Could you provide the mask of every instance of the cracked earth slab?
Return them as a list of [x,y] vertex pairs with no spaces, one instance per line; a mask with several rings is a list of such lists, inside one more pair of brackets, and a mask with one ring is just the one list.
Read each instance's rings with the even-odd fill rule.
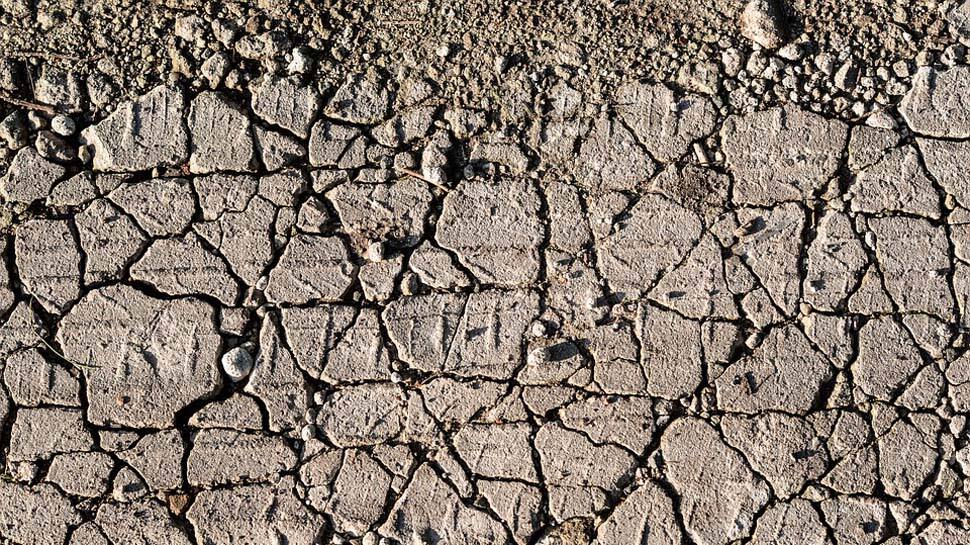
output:
[[[368,68],[323,88],[311,78],[268,73],[233,91],[162,84],[64,137],[84,153],[55,155],[37,126],[14,138],[0,181],[0,199],[16,220],[0,239],[0,542],[18,545],[290,543],[423,544],[959,544],[970,540],[970,344],[970,181],[970,68],[921,67],[896,107],[850,123],[787,104],[746,112],[724,112],[717,97],[666,83],[628,82],[598,111],[582,108],[583,94],[563,83],[549,89],[530,126],[507,125],[491,111],[456,106],[429,80]],[[72,83],[39,85],[41,93],[71,95]]]

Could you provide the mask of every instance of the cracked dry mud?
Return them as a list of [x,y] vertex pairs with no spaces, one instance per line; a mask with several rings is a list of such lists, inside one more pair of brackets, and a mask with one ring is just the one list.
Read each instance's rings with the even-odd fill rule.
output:
[[626,82],[603,108],[581,108],[582,95],[564,83],[549,89],[541,113],[527,130],[496,126],[490,112],[450,105],[431,82],[369,68],[324,91],[298,77],[263,76],[246,93],[161,84],[80,130],[78,141],[91,157],[85,167],[18,145],[0,181],[0,197],[18,216],[0,242],[0,543],[13,545],[228,544],[427,544],[958,545],[970,543],[970,336],[970,66],[921,67],[897,107],[851,123],[786,104],[725,115],[714,98],[647,81]]

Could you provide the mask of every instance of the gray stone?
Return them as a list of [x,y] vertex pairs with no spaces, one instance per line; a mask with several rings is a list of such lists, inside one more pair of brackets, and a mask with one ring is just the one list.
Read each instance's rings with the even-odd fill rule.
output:
[[944,230],[936,228],[927,220],[905,217],[885,217],[868,220],[868,224],[875,236],[875,245],[886,289],[894,302],[904,311],[925,312],[943,318],[951,316],[953,309],[952,295],[946,280],[946,276],[951,267],[948,252],[948,245]]
[[619,489],[630,476],[636,464],[635,458],[624,449],[611,445],[596,445],[580,433],[566,430],[553,422],[542,426],[535,436],[534,445],[539,454],[544,481],[549,495],[549,510],[553,517],[560,522],[576,516],[589,516],[605,507],[610,494]]
[[134,217],[140,227],[152,236],[156,237],[176,235],[186,230],[196,211],[195,201],[189,181],[181,178],[157,178],[143,182],[123,184],[109,194],[109,198]]
[[443,543],[477,543],[483,545],[499,545],[507,542],[509,538],[504,527],[485,512],[465,505],[452,486],[437,475],[430,465],[424,463],[415,472],[408,486],[394,504],[386,521],[378,530],[382,534],[406,542],[413,536],[434,535]]
[[10,164],[6,174],[0,180],[0,195],[8,202],[19,202],[27,204],[47,197],[56,183],[67,173],[65,168],[40,156],[33,147],[24,147],[17,152]]
[[226,306],[232,306],[240,296],[241,290],[237,281],[230,273],[226,262],[206,248],[197,234],[190,232],[183,237],[159,239],[152,243],[137,262],[129,268],[132,279],[148,283],[161,292],[174,296],[191,295],[206,295],[214,298]]
[[276,171],[288,166],[298,163],[307,157],[307,149],[298,139],[281,132],[256,125],[254,129],[256,150],[258,151],[264,167],[269,171]]
[[193,99],[187,122],[191,140],[191,153],[189,159],[189,168],[192,173],[209,173],[219,171],[251,171],[255,155],[253,137],[247,112],[223,95],[215,92],[204,91]]
[[263,319],[259,335],[257,359],[249,379],[245,387],[245,391],[258,397],[265,407],[269,417],[269,430],[276,432],[291,432],[301,424],[309,404],[310,393],[305,379],[294,358],[282,340],[278,316],[270,311]]
[[923,364],[923,360],[907,331],[891,317],[886,316],[872,319],[861,327],[858,334],[858,356],[852,366],[853,374],[856,384],[867,394],[881,400],[889,401],[896,397],[900,390]]
[[868,259],[862,245],[853,228],[852,221],[847,215],[839,212],[827,211],[818,221],[816,228],[816,236],[809,247],[807,257],[807,272],[802,288],[804,299],[815,309],[827,311],[836,311],[844,307],[849,297],[857,287]]
[[80,452],[54,455],[47,472],[46,480],[54,484],[69,494],[75,495],[87,498],[94,498],[103,495],[108,489],[108,478],[114,466],[114,462],[109,455],[98,452]]
[[632,299],[649,289],[657,280],[659,275],[677,265],[697,242],[701,234],[702,225],[697,215],[660,195],[646,194],[630,210],[628,216],[611,233],[600,240],[597,247],[600,269],[614,292]]
[[435,294],[401,298],[389,304],[382,315],[391,341],[395,344],[399,358],[414,368],[428,372],[448,372],[463,376],[480,376],[501,379],[509,379],[521,362],[521,341],[531,322],[539,313],[539,302],[536,292],[524,291],[508,293],[493,289],[468,295],[452,294]]
[[[716,111],[710,100],[700,95],[688,94],[678,97],[666,84],[649,84],[642,82],[632,82],[623,85],[616,91],[617,112],[626,125],[632,129],[637,138],[657,162],[670,163],[687,153],[692,142],[704,137],[713,131],[716,119]],[[652,173],[648,171],[642,174],[648,176]]]
[[761,415],[747,416],[730,415],[721,420],[721,426],[726,443],[741,451],[755,471],[766,479],[776,497],[787,500],[798,494],[810,482],[821,478],[830,464],[822,439],[817,436],[812,426],[803,419],[779,413],[766,413]]
[[16,405],[23,407],[37,407],[43,405],[57,405],[75,407],[80,407],[78,379],[66,367],[46,361],[38,350],[25,350],[11,354],[2,370],[3,382],[11,398]]
[[449,253],[442,249],[435,246],[430,241],[425,241],[413,251],[409,261],[410,269],[420,277],[422,283],[437,289],[450,291],[459,288],[471,286],[471,281],[467,274],[455,266]]
[[932,137],[962,139],[970,137],[970,107],[965,90],[970,84],[970,66],[957,66],[944,71],[939,71],[927,66],[919,68],[913,79],[912,87],[900,103],[899,111],[911,129],[918,134]]
[[641,346],[640,361],[646,381],[646,392],[651,395],[671,399],[681,398],[693,394],[701,383],[703,374],[702,348],[700,344],[701,334],[700,323],[680,317],[677,313],[646,305],[641,303],[637,317],[636,332]]
[[530,538],[535,534],[540,525],[539,521],[541,504],[541,494],[538,488],[523,483],[483,479],[478,481],[479,491],[487,500],[491,508],[505,523],[512,533],[514,538],[519,545],[524,545],[530,542]]
[[759,519],[751,540],[752,545],[826,545],[830,543],[826,528],[823,524],[818,513],[810,502],[802,499],[796,499],[789,502],[777,503],[766,510]]
[[821,503],[821,508],[824,515],[826,525],[831,528],[835,543],[850,545],[870,545],[880,541],[888,534],[887,521],[888,509],[884,502],[876,498],[865,497],[837,496],[826,500]]
[[878,438],[879,470],[880,480],[884,485],[887,494],[910,502],[921,496],[922,491],[936,472],[940,446],[937,436],[939,424],[929,433],[925,433],[909,422],[897,420],[887,432]]
[[442,247],[454,251],[463,265],[484,282],[510,286],[528,285],[537,280],[539,268],[538,249],[542,236],[542,229],[538,219],[539,200],[535,186],[524,180],[503,179],[496,183],[477,181],[465,181],[445,197],[436,232],[436,240]]
[[68,499],[49,484],[41,484],[34,486],[25,486],[0,479],[0,497],[5,498],[0,504],[0,537],[20,545],[60,545],[66,542],[70,527],[81,522],[81,516]]
[[752,414],[767,410],[775,410],[793,414],[807,413],[815,402],[823,385],[832,376],[833,370],[824,357],[814,350],[802,332],[795,326],[774,327],[751,354],[728,367],[714,382],[717,393],[718,406],[724,410]]
[[937,220],[940,216],[939,198],[930,180],[923,171],[916,148],[906,147],[891,150],[879,161],[859,173],[849,191],[851,207],[853,211],[871,214],[880,214],[898,212],[913,214]]
[[563,427],[583,433],[597,444],[611,444],[620,446],[637,453],[644,452],[653,439],[655,424],[652,401],[646,397],[628,397],[594,396],[583,400],[579,400],[562,407],[559,413]]
[[276,482],[281,474],[294,468],[297,460],[296,455],[282,438],[245,433],[232,430],[206,429],[197,432],[192,439],[192,446],[186,463],[186,477],[190,485],[206,487],[262,482]]
[[269,274],[269,280],[265,290],[267,299],[272,302],[281,303],[303,304],[313,301],[337,301],[343,296],[353,283],[357,268],[350,260],[343,242],[340,238],[298,234],[291,238],[277,264]]
[[660,447],[663,454],[668,478],[680,497],[680,508],[687,531],[694,542],[700,545],[724,544],[750,536],[754,526],[756,515],[769,501],[770,493],[767,484],[750,470],[740,455],[726,445],[711,425],[697,418],[681,418],[672,423],[663,434]]
[[840,121],[826,119],[816,114],[801,111],[792,106],[787,106],[741,116],[731,116],[724,122],[720,135],[728,166],[735,176],[734,199],[739,204],[768,205],[811,198],[836,172],[848,136],[846,125]]
[[221,340],[215,328],[215,313],[211,306],[195,299],[159,300],[126,286],[112,286],[97,289],[89,293],[61,321],[56,337],[67,358],[94,366],[84,368],[89,405],[87,415],[91,422],[99,425],[118,424],[134,427],[164,427],[174,423],[175,413],[192,403],[217,392],[222,384],[217,365],[218,350]]
[[801,289],[798,276],[791,273],[798,269],[802,248],[801,239],[806,219],[802,208],[792,202],[769,210],[746,208],[738,211],[737,218],[742,227],[734,251],[758,278],[771,297],[772,302],[788,315],[795,314]]
[[604,544],[637,543],[643,545],[673,545],[682,542],[682,533],[677,523],[673,503],[661,487],[650,480],[641,485],[623,500],[597,529],[597,542]]
[[75,223],[85,258],[84,281],[85,285],[120,279],[147,243],[147,238],[131,218],[106,199],[98,199],[93,201],[81,212],[75,216]]
[[79,71],[59,68],[53,62],[43,65],[40,76],[34,84],[34,94],[36,99],[42,103],[55,107],[60,110],[72,113],[80,112],[85,105],[85,99],[84,82]]
[[272,77],[266,77],[252,87],[251,107],[256,114],[267,122],[287,130],[305,140],[309,135],[310,127],[317,117],[321,104],[320,95],[310,86],[298,86],[292,79],[279,79]]
[[254,362],[252,355],[246,346],[237,346],[222,355],[221,360],[222,369],[233,382],[238,382],[247,377],[253,368]]
[[740,317],[731,290],[727,282],[722,254],[723,249],[713,235],[705,234],[682,263],[673,270],[663,276],[649,294],[649,298],[690,318],[699,319],[709,317],[734,320]]
[[141,545],[190,545],[192,542],[159,501],[151,499],[145,499],[130,503],[104,503],[98,509],[94,521],[100,527],[111,543],[129,543]]
[[363,450],[351,449],[346,451],[333,485],[333,492],[326,509],[334,518],[336,529],[352,535],[363,535],[376,523],[382,520],[393,476],[387,471],[370,455]]
[[97,171],[117,171],[126,172],[146,170],[166,166],[181,166],[189,157],[188,134],[185,123],[185,99],[182,91],[174,87],[161,85],[134,101],[125,103],[101,122],[82,131],[80,140],[93,149],[93,169]]
[[175,490],[182,487],[183,481],[182,463],[185,451],[185,447],[179,429],[168,429],[142,436],[132,447],[118,453],[118,457],[128,463],[144,480],[146,485],[154,492]]
[[335,124],[328,120],[322,120],[313,125],[308,145],[310,165],[320,167],[335,167],[341,169],[355,169],[365,167],[368,163],[368,139],[362,130],[353,126]]
[[632,190],[652,176],[655,170],[655,164],[637,141],[632,132],[618,120],[607,117],[600,117],[595,123],[579,149],[579,154],[575,160],[574,172],[578,182],[593,193],[600,193],[609,191]]
[[32,461],[49,459],[56,454],[88,451],[95,446],[92,435],[85,427],[82,414],[79,409],[54,408],[21,408],[17,413],[10,432],[8,460],[17,461]]
[[424,234],[424,224],[433,196],[425,183],[414,178],[408,177],[385,184],[377,184],[350,182],[339,185],[327,192],[326,196],[333,205],[347,233],[368,240],[410,247],[416,245]]
[[80,296],[81,258],[79,246],[67,220],[34,219],[25,222],[17,227],[14,247],[16,258],[16,264],[20,279],[26,292],[37,300],[48,312],[59,313],[64,310]]
[[[215,247],[228,262],[233,273],[250,286],[255,285],[272,259],[273,253],[272,230],[277,210],[273,204],[261,196],[255,196],[241,204],[242,210],[226,209],[221,212],[212,212],[218,219],[193,226],[194,230],[210,244]],[[245,196],[232,189],[226,197],[234,199]],[[202,211],[205,215],[205,203]],[[231,177],[227,181],[234,181]]]
[[400,388],[390,383],[373,383],[339,389],[329,397],[319,409],[316,423],[327,438],[334,444],[345,448],[349,447],[374,445],[391,441],[403,431],[405,414],[404,395]]
[[244,395],[234,395],[225,400],[214,402],[204,407],[193,415],[189,420],[189,426],[199,428],[225,428],[240,431],[257,431],[261,429],[262,419],[257,401],[251,397]]
[[525,423],[508,423],[498,425],[470,424],[463,427],[456,433],[453,439],[455,450],[468,466],[471,472],[478,477],[502,479],[517,479],[532,483],[538,483],[538,476],[533,461],[530,441],[532,434],[532,427]]

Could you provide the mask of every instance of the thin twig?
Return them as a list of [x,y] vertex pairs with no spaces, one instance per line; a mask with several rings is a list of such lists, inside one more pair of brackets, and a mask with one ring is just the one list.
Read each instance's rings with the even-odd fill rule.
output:
[[40,111],[44,112],[51,115],[55,115],[60,112],[54,107],[50,105],[34,102],[24,100],[13,97],[4,93],[0,93],[0,101],[6,102],[13,105]]
[[397,170],[407,175],[423,181],[432,185],[446,192],[450,192],[450,188],[442,185],[432,180],[413,170],[401,167],[393,167]]
[[78,63],[88,63],[97,61],[104,58],[104,54],[91,57],[82,57],[71,55],[51,52],[35,51],[17,51],[7,54],[8,57],[23,59],[28,58],[36,58],[67,61]]
[[[43,343],[47,348],[47,349],[66,362],[72,365],[83,368],[91,368],[96,369],[101,367],[90,363],[90,353],[89,355],[89,359],[87,363],[80,363],[69,358],[52,346],[40,333],[35,326],[32,331],[39,341]],[[32,297],[32,301],[36,304],[36,298]]]

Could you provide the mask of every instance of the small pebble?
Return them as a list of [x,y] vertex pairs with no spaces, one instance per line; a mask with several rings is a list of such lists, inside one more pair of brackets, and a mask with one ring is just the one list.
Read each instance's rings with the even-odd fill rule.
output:
[[252,370],[254,363],[252,354],[248,351],[246,346],[243,345],[232,349],[223,355],[221,360],[222,368],[229,378],[234,382],[239,382],[249,375]]
[[51,121],[51,130],[55,133],[61,136],[69,136],[73,135],[76,129],[76,125],[73,119],[67,115],[57,114]]

